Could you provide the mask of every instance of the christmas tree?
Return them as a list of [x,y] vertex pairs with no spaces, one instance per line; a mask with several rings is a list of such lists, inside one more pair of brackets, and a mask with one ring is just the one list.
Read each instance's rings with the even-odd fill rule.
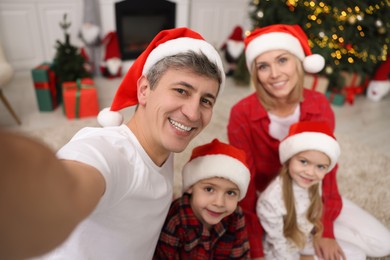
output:
[[54,70],[58,79],[58,82],[61,86],[63,82],[70,81],[75,81],[80,78],[89,77],[90,75],[85,68],[85,60],[83,56],[82,56],[78,47],[74,46],[70,43],[70,36],[67,31],[71,24],[70,22],[67,22],[67,16],[68,15],[64,14],[63,20],[60,24],[60,26],[64,32],[65,39],[64,43],[58,40],[56,42],[56,49],[57,49],[53,64],[54,66]]
[[341,89],[345,81],[339,72],[344,71],[360,74],[361,78],[371,77],[377,66],[386,60],[390,43],[390,0],[366,0],[350,1],[328,0],[319,1],[313,0],[305,0],[301,1],[295,0],[252,0],[249,13],[253,28],[279,23],[290,24],[299,24],[306,33],[313,53],[321,54],[326,59],[326,66],[321,73],[329,79],[329,87]]

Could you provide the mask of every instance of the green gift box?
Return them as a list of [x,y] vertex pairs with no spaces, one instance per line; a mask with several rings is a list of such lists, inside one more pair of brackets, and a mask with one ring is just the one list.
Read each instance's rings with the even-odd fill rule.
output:
[[50,79],[49,70],[52,70],[52,64],[47,62],[45,62],[41,64],[32,69],[32,77],[34,82],[49,82]]
[[340,93],[333,91],[326,91],[326,96],[331,104],[333,104],[338,106],[342,106],[345,102],[345,96],[341,93]]
[[59,104],[61,97],[60,93],[56,84],[56,77],[54,72],[50,63],[43,63],[36,67],[31,70],[31,72],[34,84],[35,91],[38,103],[39,111],[53,111]]

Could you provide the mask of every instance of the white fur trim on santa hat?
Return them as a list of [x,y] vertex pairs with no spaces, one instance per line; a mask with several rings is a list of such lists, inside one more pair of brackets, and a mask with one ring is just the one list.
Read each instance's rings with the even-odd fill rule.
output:
[[121,113],[114,111],[110,111],[110,108],[108,107],[109,108],[105,108],[100,111],[97,117],[97,120],[99,124],[105,127],[114,126],[118,126],[122,124],[123,122],[123,117],[121,114]]
[[153,65],[165,57],[192,50],[199,53],[201,52],[207,56],[209,60],[213,62],[218,66],[222,80],[222,81],[219,93],[223,91],[225,83],[225,75],[223,65],[219,54],[213,46],[204,40],[196,39],[188,37],[183,37],[181,38],[173,39],[159,45],[151,51],[144,65],[142,74],[145,75],[150,70]]
[[314,54],[306,56],[299,40],[290,34],[282,32],[274,32],[270,33],[264,34],[250,41],[246,48],[245,54],[246,58],[247,67],[251,72],[251,66],[254,61],[259,55],[272,50],[286,50],[298,57],[303,63],[304,70],[309,73],[315,73],[320,71],[324,68],[325,62],[324,58],[318,54]]
[[330,165],[328,169],[328,172],[333,169],[337,162],[340,155],[340,148],[338,143],[335,139],[328,135],[323,133],[315,132],[304,132],[302,133],[296,134],[289,137],[282,141],[279,146],[279,157],[282,164],[295,155],[303,151],[312,150],[316,150],[325,153],[330,159]]
[[240,190],[239,199],[240,200],[245,197],[249,183],[250,177],[249,169],[239,160],[227,155],[221,154],[209,154],[211,155],[201,156],[196,158],[190,161],[184,166],[182,178],[183,178],[183,192],[189,189],[192,185],[201,180],[216,177],[221,177],[229,180],[236,184]]
[[248,69],[250,69],[252,64],[256,57],[263,53],[271,50],[275,50],[280,49],[287,50],[297,56],[301,60],[303,60],[305,56],[303,49],[298,39],[294,37],[290,34],[281,32],[274,32],[270,33],[264,34],[254,39],[248,44],[245,52],[246,56],[246,60]]

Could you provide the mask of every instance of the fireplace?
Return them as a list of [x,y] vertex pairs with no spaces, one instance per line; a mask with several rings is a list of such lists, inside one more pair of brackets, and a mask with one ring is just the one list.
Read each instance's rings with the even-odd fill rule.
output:
[[154,37],[160,30],[175,28],[176,4],[172,2],[164,0],[127,0],[115,3],[115,10],[117,34],[122,60],[131,60],[135,59],[143,52]]

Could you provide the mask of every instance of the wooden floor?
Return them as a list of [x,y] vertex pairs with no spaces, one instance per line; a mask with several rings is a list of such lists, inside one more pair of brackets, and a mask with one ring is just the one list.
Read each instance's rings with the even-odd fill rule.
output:
[[[341,106],[332,105],[336,118],[336,137],[338,133],[345,133],[360,142],[368,145],[386,155],[390,158],[390,93],[377,103],[369,100],[363,95],[357,96],[355,100],[354,104],[345,104]],[[2,102],[0,102],[0,127],[10,129],[22,130],[27,131],[68,123],[67,119],[63,114],[61,107],[52,112],[39,112],[30,73],[19,73],[7,87],[3,89],[4,94],[23,123],[19,126],[8,111]],[[236,86],[232,80],[228,78],[225,90],[218,101],[214,117],[218,117],[222,113],[226,116],[230,106],[238,100],[252,92],[251,87],[241,86]],[[98,89],[99,103],[101,107],[109,106],[121,79],[107,79],[96,76],[95,81]]]

